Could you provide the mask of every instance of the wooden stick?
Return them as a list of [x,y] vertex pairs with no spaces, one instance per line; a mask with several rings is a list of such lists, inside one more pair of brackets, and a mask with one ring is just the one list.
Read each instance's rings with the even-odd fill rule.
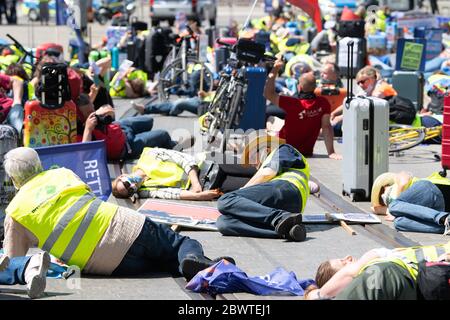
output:
[[351,235],[355,235],[357,234],[346,222],[341,220],[340,223],[341,227],[342,227]]
[[177,232],[182,228],[178,225],[175,224],[171,226],[171,229],[175,232]]

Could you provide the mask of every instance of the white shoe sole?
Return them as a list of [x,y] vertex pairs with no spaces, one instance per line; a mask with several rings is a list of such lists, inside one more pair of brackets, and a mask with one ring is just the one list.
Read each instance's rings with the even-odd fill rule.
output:
[[0,272],[5,270],[8,267],[9,263],[9,257],[5,255],[2,255],[0,258]]
[[39,274],[35,275],[27,285],[27,293],[30,298],[33,299],[40,297],[43,293],[45,289],[46,285],[46,277],[50,264],[50,258],[49,253],[45,252],[40,255],[40,261]]

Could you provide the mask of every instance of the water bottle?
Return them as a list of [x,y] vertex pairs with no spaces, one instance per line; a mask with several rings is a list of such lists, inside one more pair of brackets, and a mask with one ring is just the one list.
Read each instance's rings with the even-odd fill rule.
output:
[[115,47],[114,46],[111,50],[112,68],[116,70],[120,69],[119,68],[119,48]]

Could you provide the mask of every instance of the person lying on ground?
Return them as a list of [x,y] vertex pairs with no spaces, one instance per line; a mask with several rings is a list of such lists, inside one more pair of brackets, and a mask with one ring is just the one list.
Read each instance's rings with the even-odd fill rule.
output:
[[404,231],[434,233],[438,233],[446,235],[450,233],[450,179],[441,177],[438,172],[424,179],[415,178],[409,173],[403,171],[399,173],[385,173],[379,176],[374,182],[371,197],[372,212],[379,214],[385,214],[388,221],[393,221],[396,229],[400,231]]
[[138,113],[142,115],[147,114],[161,114],[171,116],[177,116],[183,112],[187,111],[196,115],[201,115],[202,111],[206,109],[207,106],[214,97],[214,92],[209,92],[199,91],[197,97],[189,98],[181,98],[174,101],[158,102],[150,102],[145,105],[139,104],[135,102],[131,102],[133,107]]
[[363,299],[378,300],[417,299],[417,277],[420,263],[426,261],[444,261],[448,259],[450,251],[450,242],[431,246],[399,248],[395,249],[379,248],[368,251],[359,259],[350,256],[340,259],[333,259],[323,262],[318,268],[315,279],[317,287],[308,289],[306,295],[307,299],[333,299],[331,298],[350,300]]
[[46,252],[41,252],[31,256],[16,257],[11,259],[5,255],[0,255],[0,285],[26,285],[28,296],[33,299],[41,297],[45,291],[47,271],[48,271],[50,264],[50,255]]
[[[255,164],[259,169],[249,182],[241,189],[223,195],[218,201],[218,209],[222,215],[218,219],[216,224],[223,236],[240,236],[266,238],[280,238],[299,242],[306,240],[306,230],[302,222],[301,212],[304,210],[309,194],[318,191],[318,186],[309,180],[309,166],[305,157],[291,145],[282,144],[272,150],[267,146],[257,151],[258,155],[250,156],[250,150],[254,148],[251,142],[243,155],[244,162],[248,164]],[[269,142],[276,141],[276,138],[268,137]]]
[[191,147],[193,144],[192,137],[179,143],[172,140],[168,132],[164,130],[152,130],[153,126],[153,118],[149,116],[143,116],[131,117],[115,121],[115,111],[111,106],[106,105],[95,111],[92,103],[89,97],[85,94],[81,94],[77,102],[77,113],[79,124],[77,127],[78,133],[78,140],[81,142],[87,142],[97,140],[105,140],[106,144],[108,160],[133,159],[139,158],[145,147],[159,147],[167,149],[172,149],[176,146],[182,148]]
[[298,150],[305,156],[312,156],[313,152],[314,146],[321,130],[324,137],[325,144],[329,158],[339,160],[343,157],[334,151],[333,131],[330,122],[330,105],[326,99],[322,97],[317,97],[314,93],[316,86],[316,80],[313,73],[308,73],[301,76],[299,80],[299,94],[298,98],[279,95],[275,92],[275,80],[277,75],[283,64],[282,60],[277,60],[270,74],[266,83],[264,94],[266,98],[275,105],[286,111],[285,124],[280,133],[279,136]]
[[120,77],[121,73],[118,71],[111,81],[110,94],[112,97],[129,98],[138,98],[146,96],[148,94],[146,86],[147,84],[148,78],[147,74],[143,71],[132,67],[133,68],[129,68],[125,75],[121,79]]
[[[22,147],[11,150],[6,154],[4,163],[5,171],[18,191],[6,209],[4,252],[11,258],[25,255],[31,247],[36,246],[48,252],[69,266],[76,266],[85,274],[93,274],[109,276],[127,276],[140,275],[150,272],[170,272],[177,276],[181,275],[189,281],[197,273],[222,259],[211,260],[204,256],[202,245],[198,241],[174,232],[167,226],[153,222],[150,218],[133,210],[102,201],[95,196],[89,186],[70,170],[63,168],[44,170],[36,150]],[[227,261],[234,263],[233,258],[225,257]]]
[[121,174],[112,184],[113,195],[119,198],[127,198],[136,193],[141,198],[153,198],[191,200],[211,200],[217,198],[224,192],[233,191],[245,185],[254,173],[254,170],[238,165],[217,164],[203,159],[204,155],[193,156],[178,151],[159,148],[145,148],[138,162],[130,174]]

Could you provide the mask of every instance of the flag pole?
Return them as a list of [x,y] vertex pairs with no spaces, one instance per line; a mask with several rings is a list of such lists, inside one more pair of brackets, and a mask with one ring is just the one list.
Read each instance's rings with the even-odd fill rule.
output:
[[255,0],[253,4],[252,8],[242,29],[241,30],[241,31],[246,29],[249,25],[251,16],[252,16],[254,10],[258,1],[259,0]]

